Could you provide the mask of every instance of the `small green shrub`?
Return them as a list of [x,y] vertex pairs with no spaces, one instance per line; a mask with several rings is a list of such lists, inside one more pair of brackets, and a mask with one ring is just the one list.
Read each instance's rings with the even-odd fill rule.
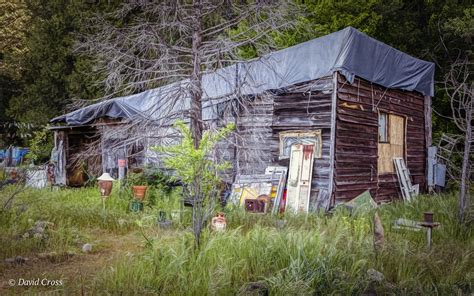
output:
[[222,181],[219,174],[230,167],[230,162],[217,159],[213,156],[214,149],[218,142],[228,136],[235,127],[232,123],[217,131],[205,130],[198,144],[196,144],[190,129],[183,121],[177,121],[174,126],[180,133],[182,138],[180,143],[175,145],[154,147],[155,150],[165,155],[164,162],[167,169],[172,170],[176,175],[174,179],[183,184],[183,197],[188,200],[192,204],[193,230],[196,246],[200,245],[202,231],[214,211],[220,193]]

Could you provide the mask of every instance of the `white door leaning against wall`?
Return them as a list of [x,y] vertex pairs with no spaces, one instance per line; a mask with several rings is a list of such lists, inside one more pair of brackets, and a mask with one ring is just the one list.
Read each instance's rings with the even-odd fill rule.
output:
[[311,184],[314,156],[313,158],[314,150],[314,145],[308,145],[296,144],[291,146],[291,151],[289,167],[289,172],[287,188],[287,198],[285,211],[289,211],[295,213],[302,212],[307,213],[309,209],[309,204],[311,188]]

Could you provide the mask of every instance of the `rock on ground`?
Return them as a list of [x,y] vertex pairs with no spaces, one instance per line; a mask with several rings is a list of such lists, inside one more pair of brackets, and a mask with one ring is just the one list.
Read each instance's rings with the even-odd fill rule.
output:
[[82,252],[86,253],[90,253],[92,250],[92,244],[88,243],[87,243],[83,245],[82,248]]

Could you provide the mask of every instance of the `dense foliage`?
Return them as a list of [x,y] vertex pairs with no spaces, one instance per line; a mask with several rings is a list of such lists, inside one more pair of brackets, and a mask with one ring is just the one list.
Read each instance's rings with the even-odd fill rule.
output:
[[[0,133],[5,134],[5,123],[18,122],[33,125],[39,129],[53,117],[61,114],[74,99],[90,100],[102,95],[101,89],[92,70],[92,63],[88,57],[79,57],[73,50],[75,42],[80,38],[80,34],[88,29],[84,22],[93,12],[104,10],[107,6],[103,4],[87,4],[87,1],[38,0],[18,1],[0,0]],[[18,137],[9,140],[7,144],[14,142],[26,144],[28,138]]]

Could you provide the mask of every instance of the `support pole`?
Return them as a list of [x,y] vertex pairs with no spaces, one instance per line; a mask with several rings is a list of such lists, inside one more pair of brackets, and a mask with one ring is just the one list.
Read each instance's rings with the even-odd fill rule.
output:
[[431,251],[432,243],[432,229],[433,228],[429,227],[427,229],[427,243],[428,249],[430,249]]

